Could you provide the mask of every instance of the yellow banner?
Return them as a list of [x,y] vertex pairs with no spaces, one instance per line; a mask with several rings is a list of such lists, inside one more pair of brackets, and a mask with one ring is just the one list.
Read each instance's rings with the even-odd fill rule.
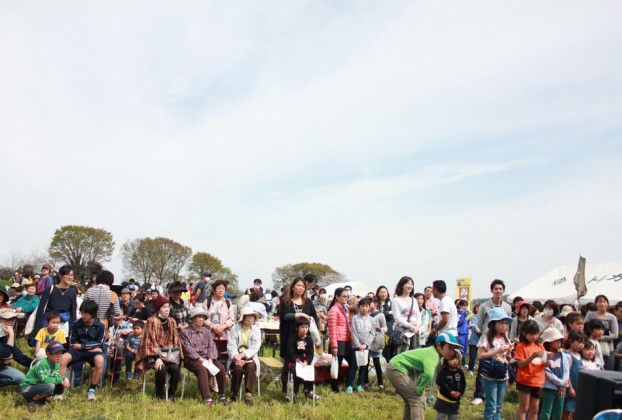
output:
[[469,311],[471,310],[470,306],[471,300],[471,278],[459,278],[456,280],[457,288],[457,299],[462,299],[468,301],[468,307]]

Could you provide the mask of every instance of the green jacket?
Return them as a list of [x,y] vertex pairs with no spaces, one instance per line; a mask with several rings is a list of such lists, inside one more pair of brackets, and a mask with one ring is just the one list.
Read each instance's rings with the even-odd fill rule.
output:
[[395,356],[390,360],[390,364],[398,371],[408,376],[413,376],[415,373],[419,376],[416,384],[416,391],[418,395],[423,395],[426,387],[430,384],[434,376],[435,371],[439,363],[440,356],[434,345],[429,347],[406,351]]
[[26,296],[22,296],[13,303],[13,309],[22,308],[22,312],[29,315],[33,313],[36,309],[40,301],[39,297],[36,294],[29,298]]
[[55,364],[52,368],[47,358],[40,361],[39,363],[29,370],[24,380],[20,383],[20,387],[24,388],[43,383],[51,383],[57,385],[62,383],[65,377],[60,375],[59,370],[60,364]]

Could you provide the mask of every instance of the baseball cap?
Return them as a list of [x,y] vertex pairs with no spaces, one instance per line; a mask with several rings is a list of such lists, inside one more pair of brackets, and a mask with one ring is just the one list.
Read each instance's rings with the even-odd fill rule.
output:
[[436,339],[435,343],[440,343],[445,342],[450,344],[457,348],[462,349],[463,347],[459,344],[457,339],[454,335],[449,333],[443,332],[444,333],[440,333]]
[[55,354],[59,352],[64,352],[65,350],[64,346],[59,342],[57,341],[51,341],[46,348],[46,353],[51,354]]

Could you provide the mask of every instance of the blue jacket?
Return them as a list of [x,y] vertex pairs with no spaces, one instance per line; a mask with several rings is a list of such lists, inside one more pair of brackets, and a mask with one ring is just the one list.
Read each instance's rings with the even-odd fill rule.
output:
[[92,325],[88,325],[81,319],[73,323],[70,333],[69,339],[68,341],[70,346],[74,344],[81,344],[81,350],[90,350],[96,348],[103,348],[106,332],[106,327],[99,319],[95,319]]
[[457,328],[459,336],[460,335],[468,335],[469,333],[469,324],[467,320],[467,318],[470,312],[467,309],[463,312],[459,310],[458,309],[458,314],[459,318]]

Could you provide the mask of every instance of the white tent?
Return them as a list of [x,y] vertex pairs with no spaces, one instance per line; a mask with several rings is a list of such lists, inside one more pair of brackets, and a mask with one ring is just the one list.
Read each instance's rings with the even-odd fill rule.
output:
[[[561,266],[557,267],[508,296],[510,301],[516,296],[520,296],[530,302],[537,300],[544,301],[550,299],[554,300],[558,303],[576,303],[576,291],[574,285],[574,277],[577,270],[577,265]],[[585,279],[588,293],[580,299],[580,303],[586,303],[594,300],[595,295],[606,294],[611,306],[622,299],[622,262],[612,263],[592,263],[586,262]]]
[[348,285],[352,287],[352,293],[355,295],[363,296],[370,292],[375,292],[375,290],[371,289],[366,283],[355,281],[351,282],[345,282],[335,283],[324,287],[326,290],[328,296],[333,295],[336,289],[342,287],[342,288]]

